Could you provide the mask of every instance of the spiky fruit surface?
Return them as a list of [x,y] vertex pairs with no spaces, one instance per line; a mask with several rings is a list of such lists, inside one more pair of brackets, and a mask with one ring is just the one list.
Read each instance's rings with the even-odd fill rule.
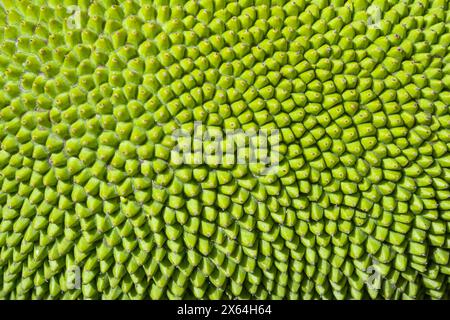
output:
[[[318,299],[383,299],[449,298],[450,206],[449,20],[448,1],[346,1],[264,0],[215,1],[147,0],[0,0],[0,297],[4,299],[40,298],[153,299],[195,298]],[[198,120],[208,129],[277,127],[282,133],[280,171],[275,175],[259,177],[248,164],[232,166],[178,163],[169,155],[174,142],[167,138],[172,131]],[[67,270],[80,269],[81,288],[69,286]],[[380,275],[380,286],[369,284],[373,275]]]

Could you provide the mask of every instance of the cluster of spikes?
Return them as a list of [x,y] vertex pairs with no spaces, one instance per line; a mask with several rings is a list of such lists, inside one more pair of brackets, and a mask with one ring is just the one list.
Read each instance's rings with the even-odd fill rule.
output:
[[[450,288],[450,111],[450,26],[449,3],[445,0],[364,1],[292,0],[188,0],[1,0],[0,13],[0,298],[5,299],[357,299],[448,299]],[[190,130],[197,120],[207,129],[278,129],[281,137],[279,171],[262,176],[249,164],[224,165],[219,162],[195,164],[175,163],[170,155],[175,142],[169,134],[179,128]],[[68,271],[79,269],[80,285],[72,285]]]

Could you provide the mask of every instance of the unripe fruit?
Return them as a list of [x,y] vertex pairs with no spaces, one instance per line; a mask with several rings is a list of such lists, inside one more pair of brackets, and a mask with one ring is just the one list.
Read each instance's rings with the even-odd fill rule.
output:
[[[416,299],[425,298],[445,299],[448,289],[448,235],[450,203],[448,199],[450,77],[446,51],[450,43],[444,0],[416,2],[412,4],[357,0],[351,6],[341,1],[249,1],[224,2],[161,0],[142,5],[133,0],[82,2],[75,13],[56,3],[35,5],[32,1],[4,1],[0,17],[0,89],[0,246],[9,249],[1,251],[0,260],[4,281],[0,283],[0,299],[104,298],[109,299],[284,299]],[[75,266],[81,267],[82,289],[68,288],[66,269]],[[371,266],[381,278],[380,288],[374,288],[369,282]]]

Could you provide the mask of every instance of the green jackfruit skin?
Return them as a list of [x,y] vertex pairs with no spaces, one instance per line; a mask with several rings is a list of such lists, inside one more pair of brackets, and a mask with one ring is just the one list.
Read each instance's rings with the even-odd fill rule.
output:
[[[0,299],[237,299],[449,299],[450,277],[450,152],[450,53],[450,18],[448,1],[347,1],[263,0],[216,1],[146,0],[1,0],[0,11]],[[282,133],[280,173],[258,177],[250,165],[180,164],[171,158],[169,133],[202,120],[206,128],[278,128]],[[81,284],[72,286],[70,270],[80,270]],[[375,285],[371,282],[377,274],[381,280]]]

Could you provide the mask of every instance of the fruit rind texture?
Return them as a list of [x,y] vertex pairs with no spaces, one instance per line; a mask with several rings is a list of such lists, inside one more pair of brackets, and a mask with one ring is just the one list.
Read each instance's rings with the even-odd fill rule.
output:
[[[450,289],[450,29],[449,2],[444,0],[366,1],[204,0],[63,0],[4,0],[0,2],[0,299],[449,299]],[[217,155],[217,143],[211,137],[232,131],[238,133],[236,143],[245,152],[239,155]],[[260,147],[256,156],[278,161],[270,170],[249,156],[253,143]],[[266,141],[254,134],[265,130],[277,132]],[[180,152],[180,146],[193,148],[188,156]]]

